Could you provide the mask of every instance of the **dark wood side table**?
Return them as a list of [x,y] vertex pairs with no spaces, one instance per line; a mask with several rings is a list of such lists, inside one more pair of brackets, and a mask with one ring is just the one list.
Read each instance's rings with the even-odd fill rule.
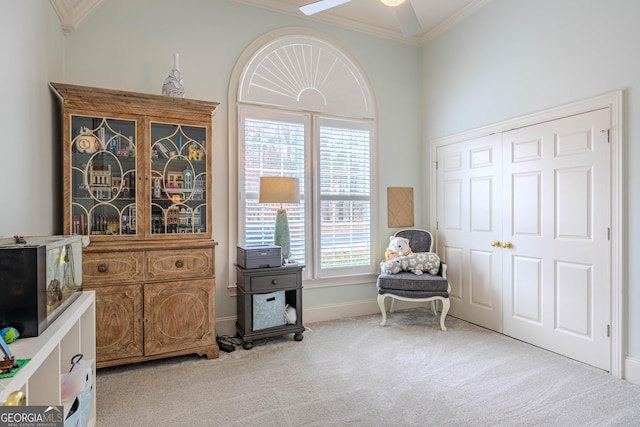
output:
[[[236,328],[243,341],[243,348],[248,350],[253,348],[253,340],[292,333],[296,341],[302,341],[304,328],[302,320],[302,271],[305,265],[292,264],[279,267],[251,269],[245,269],[236,265],[237,273],[237,317]],[[263,294],[272,293],[277,291],[284,291],[285,304],[295,308],[296,312],[296,324],[286,324],[254,330],[254,296]]]

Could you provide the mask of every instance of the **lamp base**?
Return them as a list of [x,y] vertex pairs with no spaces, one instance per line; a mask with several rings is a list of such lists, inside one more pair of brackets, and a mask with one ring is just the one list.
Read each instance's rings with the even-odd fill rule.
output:
[[290,248],[290,234],[288,221],[286,211],[284,208],[278,208],[277,213],[276,220],[275,224],[274,243],[282,248],[282,256],[285,260],[289,259],[291,255]]

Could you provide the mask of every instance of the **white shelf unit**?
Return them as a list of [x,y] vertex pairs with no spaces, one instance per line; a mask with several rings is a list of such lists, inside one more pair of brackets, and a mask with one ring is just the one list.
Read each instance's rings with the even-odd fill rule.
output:
[[[41,334],[37,337],[29,338],[21,338],[10,344],[9,348],[16,359],[32,359],[12,378],[0,380],[0,402],[4,401],[11,392],[22,390],[26,395],[27,405],[61,405],[61,374],[68,372],[71,366],[71,358],[78,353],[83,353],[83,360],[95,360],[96,356],[95,329],[95,291],[83,291],[79,297]],[[93,399],[88,425],[95,425],[96,413],[96,392],[94,383]]]

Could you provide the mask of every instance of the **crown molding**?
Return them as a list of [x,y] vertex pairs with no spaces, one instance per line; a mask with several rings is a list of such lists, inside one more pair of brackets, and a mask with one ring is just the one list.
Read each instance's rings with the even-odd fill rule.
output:
[[430,31],[421,37],[421,44],[425,44],[434,39],[449,29],[453,27],[478,10],[490,3],[493,0],[474,0],[474,1],[457,12],[436,26]]
[[[310,16],[301,15],[297,7],[277,0],[233,0],[234,2],[265,9],[285,14],[363,33],[416,46],[421,46],[436,38],[441,34],[463,20],[470,15],[490,2],[492,0],[475,0],[462,9],[421,36],[414,36],[406,38],[395,32],[336,16],[321,14]],[[75,30],[83,20],[102,4],[106,0],[49,0],[61,21],[63,33],[67,35]]]
[[420,38],[415,36],[404,38],[398,33],[363,23],[354,21],[350,19],[332,15],[323,14],[305,15],[300,12],[298,8],[290,4],[276,0],[231,0],[235,2],[246,5],[284,14],[298,18],[317,22],[378,37],[418,46],[420,43]]
[[231,0],[237,3],[281,13],[303,19],[309,20],[382,38],[415,46],[422,46],[440,35],[492,1],[493,0],[474,0],[466,6],[433,28],[421,34],[405,38],[399,32],[383,29],[375,26],[334,15],[324,14],[316,14],[308,16],[301,14],[298,8],[290,3],[285,2],[278,0]]
[[81,22],[103,3],[104,0],[50,0],[50,2],[61,22],[64,35],[66,35],[74,31]]

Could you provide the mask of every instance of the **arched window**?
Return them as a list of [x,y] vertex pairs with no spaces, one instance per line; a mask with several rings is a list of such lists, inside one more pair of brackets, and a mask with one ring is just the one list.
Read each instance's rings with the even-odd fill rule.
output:
[[278,205],[258,203],[260,176],[281,176],[298,177],[300,184],[300,203],[285,205],[289,223],[292,259],[306,265],[305,280],[374,273],[376,262],[373,245],[373,234],[375,222],[375,197],[376,110],[369,83],[355,61],[322,34],[308,30],[296,28],[276,31],[261,38],[249,47],[238,63],[232,81],[237,77],[237,89],[230,93],[230,104],[236,110],[229,116],[237,125],[237,145],[229,147],[237,154],[237,242],[241,245],[273,244],[275,218]]

